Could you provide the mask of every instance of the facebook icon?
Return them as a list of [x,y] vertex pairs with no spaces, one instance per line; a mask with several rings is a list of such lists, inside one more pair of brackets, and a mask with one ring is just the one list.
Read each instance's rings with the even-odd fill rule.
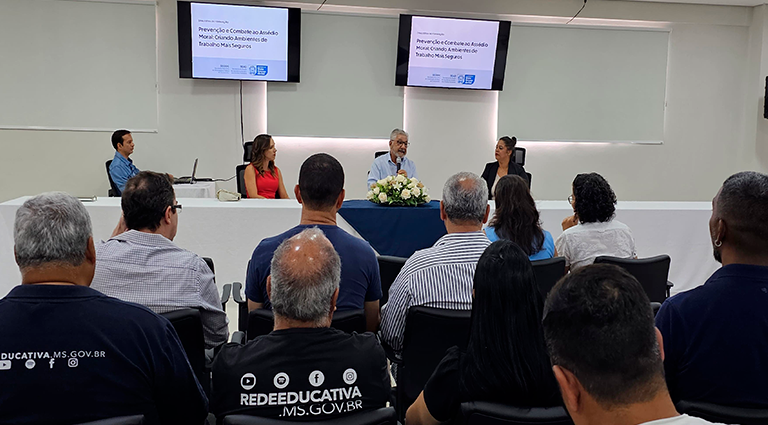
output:
[[323,373],[318,370],[314,370],[316,371],[311,372],[309,376],[309,382],[312,386],[317,387],[321,386],[324,382],[325,377]]

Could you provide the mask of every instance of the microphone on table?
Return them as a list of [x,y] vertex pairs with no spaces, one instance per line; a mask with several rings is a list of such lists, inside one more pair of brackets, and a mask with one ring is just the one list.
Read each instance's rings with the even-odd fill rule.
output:
[[397,156],[396,160],[397,170],[399,172],[401,168],[402,158],[403,157]]

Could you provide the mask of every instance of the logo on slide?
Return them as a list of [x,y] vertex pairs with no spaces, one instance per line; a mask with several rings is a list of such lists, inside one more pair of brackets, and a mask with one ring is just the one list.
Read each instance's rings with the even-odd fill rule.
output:
[[461,84],[466,85],[470,85],[474,84],[475,80],[475,75],[469,74],[465,74],[463,75],[459,75],[458,78],[458,83]]
[[266,65],[258,65],[254,66],[250,66],[249,68],[249,72],[251,75],[258,76],[266,76],[268,73],[268,66]]

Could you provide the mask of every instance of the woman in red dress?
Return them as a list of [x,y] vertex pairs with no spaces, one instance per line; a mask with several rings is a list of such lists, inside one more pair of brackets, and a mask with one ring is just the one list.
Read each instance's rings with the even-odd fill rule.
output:
[[261,134],[254,139],[253,144],[250,165],[244,170],[244,179],[248,198],[273,199],[277,198],[288,199],[288,194],[284,185],[282,175],[279,169],[274,163],[277,152],[273,138],[267,134]]

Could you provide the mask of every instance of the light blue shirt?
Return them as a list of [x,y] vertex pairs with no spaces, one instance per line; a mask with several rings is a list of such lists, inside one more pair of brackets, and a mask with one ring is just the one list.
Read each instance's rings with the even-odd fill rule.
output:
[[[391,175],[393,176],[397,174],[397,164],[392,161],[390,153],[388,151],[387,154],[380,156],[373,161],[367,181],[367,190],[370,190],[370,186],[377,181],[385,178]],[[408,178],[418,178],[415,163],[406,157],[403,157],[401,164],[401,169],[406,171]]]
[[[555,248],[554,241],[552,236],[550,232],[543,230],[544,236],[544,240],[541,251],[529,256],[530,261],[540,260],[552,258],[554,256]],[[501,239],[496,233],[493,227],[487,227],[485,230],[486,235],[491,242],[494,242]]]
[[127,181],[132,177],[139,173],[140,171],[133,163],[131,159],[126,159],[123,155],[115,151],[115,155],[109,168],[109,172],[113,182],[115,183],[121,193],[124,191]]

